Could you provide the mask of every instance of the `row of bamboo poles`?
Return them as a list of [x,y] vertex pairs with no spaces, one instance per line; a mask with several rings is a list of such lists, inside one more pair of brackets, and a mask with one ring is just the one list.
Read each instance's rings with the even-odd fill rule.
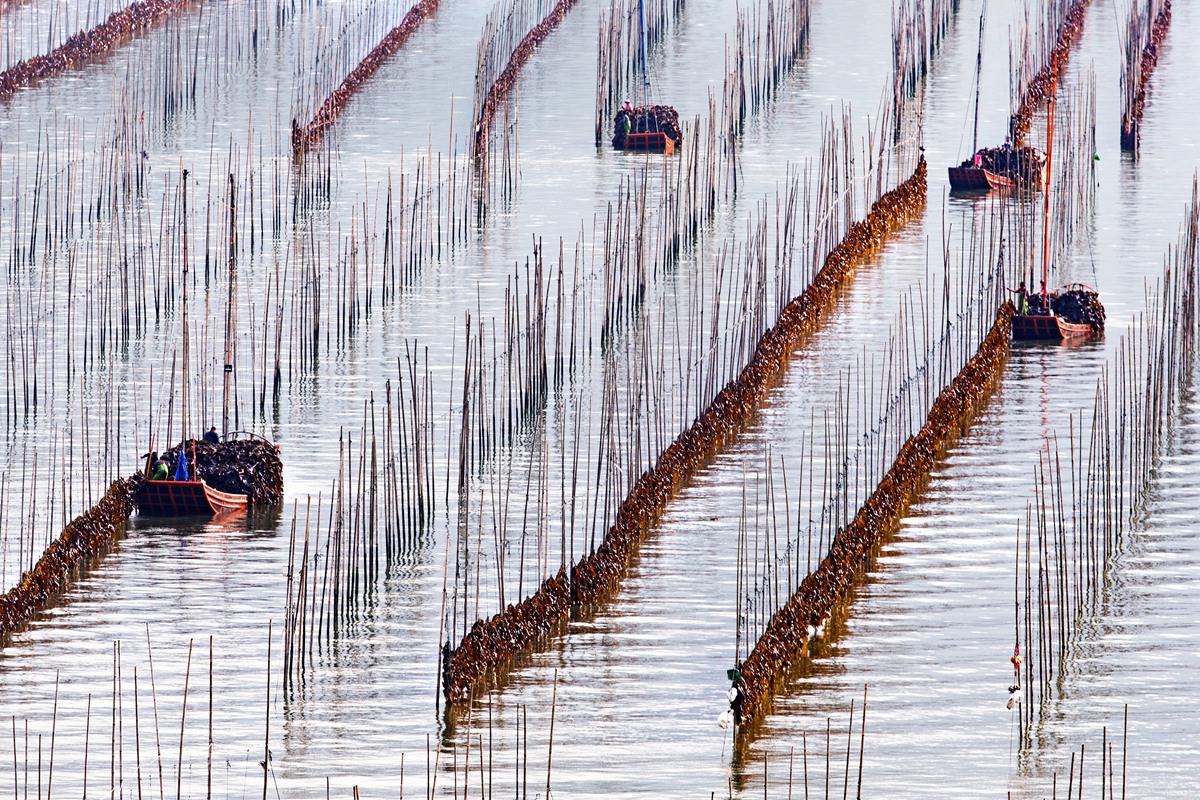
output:
[[1049,435],[1042,449],[1034,477],[1034,497],[1017,532],[1014,609],[1017,646],[1023,656],[1017,682],[1026,700],[1022,709],[1023,735],[1029,738],[1062,695],[1064,675],[1088,634],[1089,622],[1104,611],[1110,600],[1113,572],[1130,536],[1142,528],[1162,457],[1172,445],[1170,435],[1191,390],[1200,335],[1197,290],[1200,231],[1200,199],[1195,184],[1178,241],[1170,253],[1162,275],[1148,295],[1144,312],[1136,318],[1097,382],[1091,412],[1072,421],[1064,436]]
[[1040,105],[1049,98],[1053,86],[1065,72],[1072,47],[1077,43],[1082,34],[1086,12],[1091,0],[1040,0],[1034,10],[1022,19],[1015,42],[1010,42],[1010,84],[1012,112],[1009,125],[1009,133],[1014,146],[1023,145],[1032,125],[1035,114]]
[[[992,252],[959,266],[957,281],[948,269],[940,297],[908,298],[883,352],[846,369],[833,408],[825,412],[820,447],[822,465],[814,465],[818,426],[792,465],[792,492],[788,492],[788,466],[782,458],[778,467],[783,480],[782,504],[775,496],[774,481],[768,478],[765,503],[752,503],[753,518],[744,513],[739,532],[738,624],[730,702],[735,726],[763,719],[775,686],[795,661],[807,655],[810,638],[820,635],[834,606],[843,599],[879,543],[897,526],[908,505],[927,480],[936,459],[990,395],[1006,362],[1012,305],[999,306],[1004,284],[997,268],[999,236],[991,236]],[[810,482],[805,503],[804,481]]]
[[739,10],[733,46],[725,49],[725,77],[722,88],[723,102],[726,109],[725,134],[731,141],[743,132],[748,117],[756,114],[763,105],[774,96],[801,56],[808,39],[811,13],[809,0],[761,0],[758,4]]
[[[593,483],[578,494],[594,501],[584,513],[588,531],[579,531],[573,506],[564,510],[561,523],[569,532],[571,553],[537,560],[548,568],[538,590],[485,621],[477,602],[473,612],[466,600],[474,593],[469,581],[451,594],[443,663],[443,688],[448,698],[461,700],[486,672],[552,629],[574,603],[594,604],[618,583],[625,562],[647,525],[655,519],[682,481],[746,421],[791,349],[829,307],[839,285],[854,265],[923,202],[924,167],[911,179],[878,201],[867,221],[854,224],[835,249],[824,238],[848,221],[834,212],[851,193],[841,190],[842,168],[850,164],[835,155],[850,142],[849,131],[831,130],[819,172],[806,181],[796,179],[771,215],[763,207],[740,254],[718,259],[710,311],[685,315],[690,320],[711,319],[707,344],[701,328],[671,331],[666,322],[675,313],[645,318],[619,341],[627,351],[621,359],[606,358],[596,445],[582,463],[591,465]],[[806,191],[825,200],[804,246],[814,254],[798,258],[800,211],[814,207],[799,200]],[[686,358],[684,371],[650,354],[673,351]],[[819,247],[832,249],[823,269],[814,275],[809,265],[821,259]],[[795,286],[808,271],[810,287],[793,301]],[[647,380],[668,370],[672,380]],[[463,536],[457,549],[467,559]],[[846,173],[845,186],[859,179]],[[582,533],[584,547],[574,546]],[[457,648],[449,642],[463,636]]]
[[44,55],[33,55],[10,66],[0,73],[0,100],[11,97],[19,90],[35,81],[52,77],[64,71],[74,64],[93,58],[106,52],[125,39],[155,24],[161,19],[177,12],[191,4],[192,0],[138,0],[129,6],[113,13],[103,22],[87,30],[73,34],[62,43]]
[[930,67],[950,32],[958,13],[960,0],[932,0],[928,4],[923,0],[901,0],[893,9],[892,23],[893,87],[893,118],[899,123],[903,113],[903,106],[923,91]]
[[[418,0],[405,14],[399,24],[389,30],[369,52],[324,99],[309,121],[302,123],[293,118],[291,140],[293,148],[299,156],[308,148],[320,142],[355,93],[397,52],[426,19],[436,13],[441,0]],[[348,42],[347,37],[341,35],[338,42]]]
[[[712,137],[690,136],[680,169],[673,159],[622,184],[615,207],[604,216],[604,261],[591,269],[605,278],[601,288],[605,312],[581,320],[579,311],[590,307],[576,276],[574,286],[565,286],[561,244],[556,285],[550,285],[540,252],[535,250],[532,284],[526,276],[525,301],[507,293],[502,321],[468,320],[461,413],[464,420],[456,449],[447,431],[447,459],[457,450],[459,463],[460,524],[471,516],[471,507],[490,508],[493,536],[506,541],[507,521],[496,509],[507,506],[513,477],[524,465],[531,481],[536,472],[539,489],[525,488],[526,498],[543,495],[548,473],[543,456],[512,468],[512,449],[546,411],[546,330],[554,330],[553,387],[559,393],[565,376],[580,368],[582,346],[591,339],[585,331],[594,330],[602,349],[638,320],[648,282],[670,270],[681,252],[691,245],[716,204],[711,150],[700,149]],[[461,500],[472,478],[507,455],[510,464],[502,490],[491,475],[493,499],[476,503]],[[524,595],[524,585],[537,583],[527,573],[541,568],[543,575],[551,562],[544,534],[537,535],[537,554],[519,558],[517,593]],[[507,595],[502,582],[490,592],[460,590],[457,579],[450,607],[466,615],[472,593],[476,599],[492,594],[503,609]],[[838,219],[819,223],[822,229],[851,220],[862,195],[850,188],[838,194]],[[869,199],[883,190],[877,171],[890,169],[890,161],[880,156],[864,194]],[[466,534],[461,534],[458,549],[466,563],[454,568],[469,577],[472,547]],[[559,548],[556,560],[561,569],[565,552],[582,553],[573,534],[570,543]],[[814,255],[831,247],[837,233],[827,233],[814,248]],[[610,483],[604,508],[616,508],[615,486]],[[569,453],[570,444],[557,444],[542,451]],[[501,349],[485,356],[489,340],[503,342]],[[575,276],[579,274],[582,241],[576,245]],[[504,573],[504,547],[493,568]],[[825,170],[847,169],[848,159],[841,165],[825,164]],[[581,444],[577,438],[573,460],[579,463]],[[564,308],[572,309],[569,324],[563,317]],[[596,524],[593,520],[591,538],[594,546]],[[521,305],[530,308],[522,320]],[[493,495],[503,490],[503,503]],[[450,622],[452,638],[458,622]]]
[[507,102],[515,92],[519,73],[538,47],[562,21],[576,0],[501,0],[488,15],[478,49],[472,130],[472,160],[480,167],[485,167],[491,131],[498,113],[510,107]]
[[1145,110],[1149,83],[1159,58],[1172,19],[1171,0],[1146,0],[1145,4],[1133,3],[1122,39],[1123,59],[1121,66],[1121,148],[1136,154],[1140,145],[1140,123]]
[[[738,533],[738,614],[730,711],[734,725],[760,721],[770,707],[771,695],[792,664],[808,655],[809,641],[823,633],[827,618],[871,559],[876,546],[897,526],[910,501],[924,485],[940,451],[951,443],[979,406],[990,397],[1006,362],[1010,306],[992,314],[1002,304],[1006,283],[1029,272],[1039,245],[1036,215],[1021,214],[1016,203],[990,203],[984,217],[973,224],[966,263],[946,265],[940,318],[929,319],[930,309],[939,309],[933,297],[905,301],[886,350],[845,369],[832,408],[810,423],[811,432],[792,461],[768,459],[745,494],[746,508]],[[1060,110],[1065,124],[1058,126],[1062,194],[1053,211],[1061,224],[1051,245],[1061,261],[1078,225],[1088,218],[1094,199],[1093,153],[1095,138],[1094,76],[1089,74]]]

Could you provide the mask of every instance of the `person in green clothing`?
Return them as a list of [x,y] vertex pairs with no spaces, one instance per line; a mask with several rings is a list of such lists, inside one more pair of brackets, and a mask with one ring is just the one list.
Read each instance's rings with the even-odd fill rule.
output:
[[1016,312],[1021,315],[1025,315],[1029,313],[1028,292],[1024,281],[1020,281],[1019,288],[1015,290],[1015,298]]
[[150,480],[166,480],[168,476],[168,468],[166,462],[160,457],[156,456],[151,467]]

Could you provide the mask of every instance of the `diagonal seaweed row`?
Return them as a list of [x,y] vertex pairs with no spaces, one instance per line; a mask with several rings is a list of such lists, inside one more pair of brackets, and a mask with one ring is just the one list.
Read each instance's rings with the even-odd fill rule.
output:
[[888,234],[905,223],[925,204],[927,168],[922,158],[911,176],[875,202],[866,218],[853,224],[841,242],[832,250],[809,286],[785,306],[775,325],[762,336],[746,367],[718,393],[707,409],[663,451],[655,466],[642,474],[619,509],[616,520],[595,551],[543,583],[535,593],[486,620],[477,620],[455,649],[447,641],[442,652],[442,689],[448,701],[462,701],[485,674],[551,631],[568,616],[571,606],[595,604],[618,585],[629,559],[647,527],[660,515],[681,484],[719,450],[726,438],[747,423],[783,369],[790,354],[831,307],[839,291],[857,264],[882,244]]

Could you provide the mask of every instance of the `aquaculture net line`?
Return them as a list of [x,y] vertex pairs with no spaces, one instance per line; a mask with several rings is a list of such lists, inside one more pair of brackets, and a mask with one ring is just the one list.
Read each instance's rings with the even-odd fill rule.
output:
[[837,533],[829,552],[817,568],[802,581],[798,590],[771,618],[749,656],[739,665],[735,700],[731,703],[737,725],[742,725],[764,712],[773,686],[795,659],[806,651],[809,631],[827,618],[834,604],[843,598],[874,547],[886,533],[893,529],[934,465],[937,456],[974,411],[989,395],[1006,361],[1011,333],[1012,303],[1005,303],[975,354],[936,399],[921,430],[904,444],[891,468],[848,526]]
[[467,699],[473,686],[492,669],[530,645],[537,637],[549,634],[568,615],[573,604],[588,605],[598,602],[619,583],[623,570],[645,530],[660,515],[680,484],[717,452],[725,440],[749,420],[784,367],[789,355],[832,305],[839,290],[856,265],[924,205],[927,188],[927,167],[923,157],[910,177],[874,203],[866,218],[853,224],[806,289],[783,308],[775,325],[761,337],[753,354],[739,375],[724,387],[696,420],[665,449],[653,467],[638,478],[597,549],[574,564],[545,579],[537,591],[486,620],[477,620],[455,649],[446,641],[441,656],[443,695],[451,702]]
[[1032,125],[1034,112],[1043,100],[1047,99],[1054,84],[1066,69],[1071,49],[1082,34],[1085,14],[1091,0],[1076,0],[1067,11],[1059,28],[1056,40],[1047,60],[1026,84],[1020,75],[1015,82],[1018,87],[1019,102],[1010,119],[1010,135],[1014,146],[1023,145]]
[[144,481],[143,475],[115,480],[98,503],[68,524],[58,538],[51,542],[32,569],[23,574],[19,582],[0,597],[0,635],[9,635],[47,605],[49,601],[65,587],[71,575],[85,560],[101,554],[117,537],[134,508],[134,500]]
[[126,8],[111,14],[106,21],[87,31],[80,31],[49,53],[21,61],[0,74],[0,100],[14,95],[18,89],[40,79],[50,77],[66,70],[76,63],[95,56],[109,49],[123,39],[149,27],[162,18],[191,4],[198,0],[139,0]]
[[298,155],[308,148],[319,143],[326,132],[332,126],[355,92],[397,52],[426,19],[434,14],[440,5],[440,0],[419,0],[405,15],[400,24],[393,28],[347,76],[343,81],[324,101],[311,120],[303,125],[293,120],[291,139],[294,152]]

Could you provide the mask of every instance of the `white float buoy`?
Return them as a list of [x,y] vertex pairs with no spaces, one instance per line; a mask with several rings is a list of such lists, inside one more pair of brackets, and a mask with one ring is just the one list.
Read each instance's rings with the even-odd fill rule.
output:
[[725,710],[718,716],[718,724],[721,729],[726,730],[730,729],[734,723],[734,716],[732,710]]

